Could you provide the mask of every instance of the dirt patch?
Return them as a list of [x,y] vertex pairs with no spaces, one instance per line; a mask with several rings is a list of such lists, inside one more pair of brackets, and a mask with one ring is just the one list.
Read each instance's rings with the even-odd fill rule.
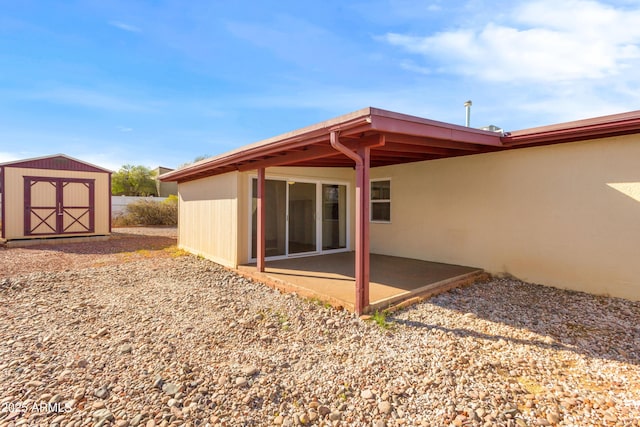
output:
[[0,248],[0,277],[10,277],[15,275],[48,271],[61,271],[111,265],[152,257],[157,258],[169,258],[179,253],[175,246],[177,241],[177,231],[175,227],[129,227],[125,228],[115,228],[108,241],[82,242],[77,243],[68,241],[63,243],[35,245],[22,248]]

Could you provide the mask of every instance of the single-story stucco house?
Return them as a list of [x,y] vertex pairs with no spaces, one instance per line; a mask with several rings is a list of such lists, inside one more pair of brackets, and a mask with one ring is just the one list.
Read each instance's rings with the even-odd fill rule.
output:
[[364,109],[210,158],[161,176],[162,181],[178,181],[179,205],[179,247],[232,268],[255,261],[258,271],[264,271],[266,261],[355,250],[355,311],[364,312],[369,304],[369,253],[479,267],[492,274],[509,274],[526,281],[640,301],[640,111],[511,132],[486,131],[373,108]]

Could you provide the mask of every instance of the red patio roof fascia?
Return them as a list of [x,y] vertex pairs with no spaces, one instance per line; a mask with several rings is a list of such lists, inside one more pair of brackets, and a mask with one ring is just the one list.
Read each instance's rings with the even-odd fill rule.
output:
[[[329,135],[333,130],[339,132],[340,136],[359,144],[376,134],[386,134],[389,141],[399,141],[414,144],[418,147],[424,146],[427,151],[432,143],[434,147],[469,151],[484,152],[498,150],[577,141],[631,134],[640,133],[640,110],[516,131],[501,135],[497,133],[446,123],[370,107],[255,143],[196,163],[187,167],[161,175],[160,181],[186,181],[236,170],[250,170],[254,165],[276,166],[280,164],[295,164],[295,159],[302,165],[306,154],[292,152],[307,149],[310,156],[314,153],[322,153],[321,149],[309,149],[313,145],[328,143]],[[333,161],[327,161],[326,166],[344,166],[344,160],[329,154]],[[448,157],[465,154],[460,152],[437,157]],[[324,155],[313,154],[312,158],[325,157],[328,153]],[[402,163],[402,159],[398,156],[397,163]],[[282,158],[283,162],[279,163],[277,158]]]
[[[264,159],[260,157],[276,154],[321,142],[328,142],[330,133],[334,131],[345,137],[360,135],[366,132],[385,133],[393,133],[454,142],[462,142],[485,146],[502,147],[500,135],[492,132],[455,125],[375,108],[368,107],[357,111],[310,126],[261,141],[220,155],[203,160],[186,167],[159,176],[160,181],[186,181],[200,178],[215,174],[214,170],[227,172],[231,170],[246,170],[250,165],[245,163]],[[268,162],[275,167],[277,162]]]
[[543,145],[566,142],[578,141],[608,137],[631,134],[640,133],[640,110],[629,112],[551,125],[515,131],[506,134],[502,137],[502,141],[506,147],[520,148],[524,146]]
[[369,117],[371,108],[369,107],[332,119],[274,137],[238,148],[220,155],[205,159],[183,168],[164,174],[159,177],[161,181],[189,180],[190,178],[208,170],[258,158],[263,155],[309,144],[313,142],[314,137],[319,140],[328,139],[331,130],[339,129],[344,130],[362,124],[368,124],[366,118]]
[[500,139],[500,134],[493,132],[418,117],[372,108],[372,129],[377,131],[432,138],[444,140],[469,143],[482,145],[499,146],[503,145]]

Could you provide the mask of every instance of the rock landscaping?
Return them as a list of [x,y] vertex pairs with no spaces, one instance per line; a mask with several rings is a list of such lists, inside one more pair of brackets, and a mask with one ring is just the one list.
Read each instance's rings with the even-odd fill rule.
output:
[[313,301],[282,293],[250,281],[211,262],[171,248],[168,241],[145,250],[145,245],[161,236],[146,236],[121,233],[110,241],[76,245],[0,249],[0,426],[271,426],[638,426],[640,417],[640,303],[561,290],[508,279],[496,279],[446,293],[409,308],[368,321]]

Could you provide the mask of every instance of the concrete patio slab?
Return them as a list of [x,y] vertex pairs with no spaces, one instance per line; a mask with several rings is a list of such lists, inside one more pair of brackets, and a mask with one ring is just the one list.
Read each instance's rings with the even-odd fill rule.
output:
[[[343,252],[333,254],[291,258],[273,261],[267,261],[265,273],[258,273],[254,263],[238,267],[240,272],[258,280],[287,291],[294,291],[306,297],[315,298],[353,311],[355,299],[354,252]],[[483,270],[478,268],[440,263],[376,254],[371,254],[370,300],[369,312],[383,309],[415,297],[435,294],[485,277]]]

